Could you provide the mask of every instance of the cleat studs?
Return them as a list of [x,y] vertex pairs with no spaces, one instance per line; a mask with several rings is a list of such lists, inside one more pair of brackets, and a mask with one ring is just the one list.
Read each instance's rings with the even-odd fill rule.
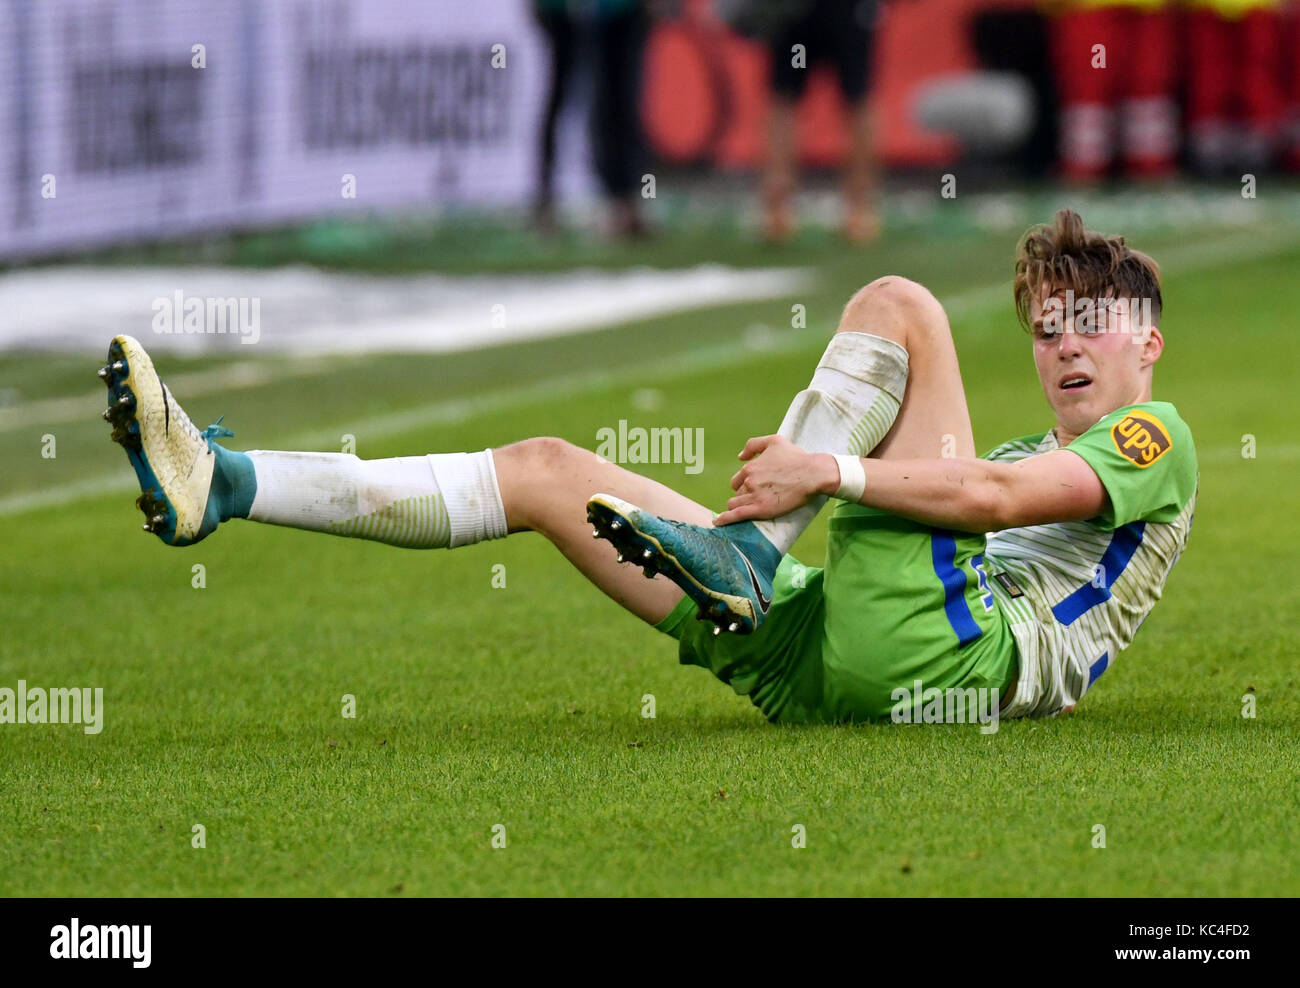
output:
[[[148,516],[148,521],[142,525],[142,529],[153,534],[157,534],[165,527],[166,521],[166,515],[159,513]],[[139,508],[146,511],[150,508],[156,508],[156,502],[147,505],[138,503]]]
[[599,530],[593,527],[592,535],[593,539],[598,539],[602,536]]
[[617,556],[617,562],[621,564],[626,563],[626,558],[621,552]]
[[720,625],[714,625],[712,633],[715,637],[720,635],[722,630]]
[[643,570],[643,574],[646,579],[654,579],[655,575],[655,572],[652,567],[646,566]]
[[642,559],[649,560],[653,558],[653,552],[649,549],[645,549],[642,554]]
[[132,432],[125,428],[119,424],[115,424],[111,436],[112,441],[131,449],[137,449],[141,448],[141,442],[139,438],[138,432]]
[[122,394],[115,403],[118,408],[126,409],[130,409],[134,407],[135,403],[134,397],[128,394]]
[[740,627],[739,623],[735,622],[729,623],[728,630],[730,633],[734,633],[738,631]]
[[99,369],[98,374],[99,378],[107,382],[110,376],[110,369],[107,364]]
[[157,488],[151,488],[140,495],[136,500],[136,506],[152,521],[155,517],[165,520],[168,507],[161,490]]
[[622,528],[622,520],[615,518],[610,524],[610,528],[616,531]]
[[110,421],[111,414],[111,409],[106,409],[102,414],[102,418],[106,421]]
[[110,369],[113,373],[120,374],[124,373],[126,370],[126,366],[124,361],[119,359],[113,362]]

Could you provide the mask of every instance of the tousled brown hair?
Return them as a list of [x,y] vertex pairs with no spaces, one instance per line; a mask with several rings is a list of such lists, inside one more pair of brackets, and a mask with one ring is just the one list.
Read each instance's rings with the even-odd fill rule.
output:
[[1051,224],[1040,224],[1029,228],[1021,238],[1017,247],[1014,284],[1014,298],[1020,323],[1027,330],[1031,330],[1030,313],[1031,299],[1043,299],[1042,288],[1047,285],[1050,294],[1072,288],[1076,298],[1102,298],[1107,297],[1149,299],[1153,323],[1159,325],[1162,303],[1159,267],[1151,257],[1129,247],[1122,236],[1108,237],[1086,228],[1080,215],[1072,209],[1057,210]]

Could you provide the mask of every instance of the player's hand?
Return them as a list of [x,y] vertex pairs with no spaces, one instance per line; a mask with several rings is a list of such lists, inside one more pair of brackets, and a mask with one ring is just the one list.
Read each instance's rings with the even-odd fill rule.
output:
[[799,508],[822,492],[829,483],[833,490],[838,484],[838,466],[829,454],[810,454],[779,435],[750,438],[738,458],[749,462],[731,478],[731,488],[737,492],[727,503],[727,510],[715,517],[714,524],[719,526],[746,520],[769,519]]

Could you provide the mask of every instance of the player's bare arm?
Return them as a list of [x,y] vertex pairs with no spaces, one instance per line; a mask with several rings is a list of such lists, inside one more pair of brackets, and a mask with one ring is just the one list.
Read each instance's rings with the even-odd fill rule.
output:
[[[1100,515],[1108,502],[1106,492],[1095,472],[1080,458],[1064,449],[1015,463],[992,462],[975,458],[946,458],[903,460],[859,459],[865,479],[865,492],[854,501],[932,526],[979,533],[1053,522],[1081,521]],[[804,505],[819,495],[835,496],[843,483],[840,464],[833,454],[804,452],[779,434],[750,439],[740,457],[749,461],[730,481],[735,494],[714,523],[718,525],[775,517]]]

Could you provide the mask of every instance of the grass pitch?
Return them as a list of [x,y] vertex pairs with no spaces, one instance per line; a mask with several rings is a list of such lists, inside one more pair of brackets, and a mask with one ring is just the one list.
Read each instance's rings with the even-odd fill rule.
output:
[[[1072,895],[1300,895],[1293,833],[1300,802],[1300,697],[1296,685],[1296,399],[1290,379],[1299,362],[1300,246],[1265,221],[1194,244],[1176,230],[1133,239],[1166,264],[1166,352],[1156,374],[1156,396],[1176,403],[1196,434],[1201,498],[1189,548],[1140,636],[1069,718],[1004,723],[991,737],[972,727],[777,728],[701,669],[677,667],[674,644],[607,601],[536,535],[449,552],[417,552],[239,522],[192,549],[168,549],[140,532],[131,492],[58,503],[56,492],[131,472],[99,419],[2,431],[0,686],[103,686],[106,726],[94,737],[71,725],[0,725],[0,893],[8,895],[664,895],[681,894]],[[598,334],[444,357],[342,359],[314,378],[183,401],[201,426],[224,412],[234,448],[333,447],[350,432],[363,458],[486,447],[532,434],[557,434],[590,448],[607,425],[705,426],[705,471],[695,476],[672,464],[643,469],[694,498],[719,507],[744,438],[776,429],[791,394],[803,387],[846,298],[860,284],[888,271],[924,279],[949,305],[979,447],[1051,425],[1006,288],[1014,236],[970,229],[913,230],[869,251],[846,251],[827,241],[766,253],[733,238],[679,243],[678,260],[816,264],[820,287],[804,296],[616,325]],[[104,393],[93,375],[103,355],[0,357],[0,382],[15,402]],[[824,516],[794,549],[806,563],[821,563]],[[164,378],[198,369],[166,355],[157,358]],[[806,305],[808,329],[790,329],[792,304]],[[57,435],[57,458],[40,457],[43,434]],[[356,696],[356,719],[341,717],[343,694]],[[651,255],[662,264],[674,255],[672,237]],[[206,567],[206,589],[191,587],[194,564]],[[206,828],[206,849],[191,847],[194,824]],[[654,694],[656,718],[642,718],[643,695]],[[505,565],[506,588],[491,586],[495,565]],[[806,848],[791,847],[796,824],[806,829]],[[1254,696],[1256,717],[1242,718],[1244,696]],[[1105,826],[1106,848],[1093,847],[1095,825]]]

